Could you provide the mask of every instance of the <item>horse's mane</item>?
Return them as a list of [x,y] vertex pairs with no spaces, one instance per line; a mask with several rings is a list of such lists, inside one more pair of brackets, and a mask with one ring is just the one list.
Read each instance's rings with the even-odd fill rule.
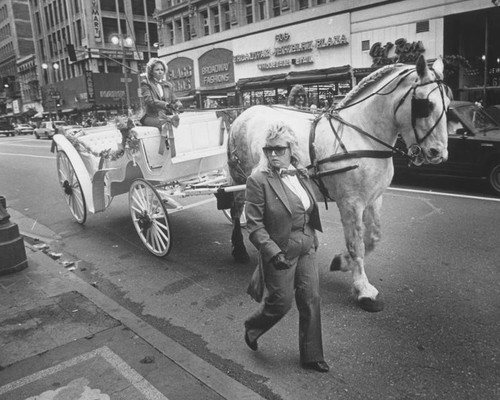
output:
[[348,103],[356,99],[357,98],[368,89],[383,78],[404,66],[404,64],[399,63],[397,64],[393,64],[387,65],[378,69],[362,79],[346,96],[342,101],[337,104],[336,109],[340,109],[348,105]]

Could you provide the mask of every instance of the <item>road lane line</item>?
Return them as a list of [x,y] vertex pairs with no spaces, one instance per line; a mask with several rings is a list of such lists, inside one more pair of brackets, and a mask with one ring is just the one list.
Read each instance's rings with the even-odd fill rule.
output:
[[415,193],[424,194],[429,194],[447,197],[451,197],[467,199],[480,200],[484,200],[496,202],[500,202],[500,198],[496,198],[476,196],[456,194],[451,193],[439,192],[421,190],[411,189],[407,189],[390,187],[389,190],[395,191]]
[[16,156],[14,157],[20,156],[36,158],[57,159],[56,158],[55,156],[40,156],[27,154],[15,153],[0,153],[0,155],[11,156]]

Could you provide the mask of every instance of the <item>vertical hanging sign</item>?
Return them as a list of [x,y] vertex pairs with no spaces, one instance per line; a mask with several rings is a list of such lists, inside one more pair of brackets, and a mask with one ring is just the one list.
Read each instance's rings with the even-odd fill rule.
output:
[[100,13],[99,2],[98,0],[92,0],[92,18],[93,22],[94,32],[95,41],[97,42],[101,42],[102,40],[102,30]]
[[94,86],[93,75],[92,71],[85,70],[85,77],[87,92],[87,101],[90,102],[95,102],[95,95]]

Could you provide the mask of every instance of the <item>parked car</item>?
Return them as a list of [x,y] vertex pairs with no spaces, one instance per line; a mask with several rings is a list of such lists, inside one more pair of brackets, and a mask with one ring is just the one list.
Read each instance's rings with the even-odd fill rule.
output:
[[42,121],[39,127],[34,129],[34,133],[37,139],[39,139],[42,137],[52,138],[56,132],[57,129],[62,126],[66,126],[68,124],[64,121]]
[[494,119],[500,124],[500,105],[494,105],[486,108],[486,112]]
[[34,130],[34,128],[29,124],[19,124],[15,127],[15,131],[16,135],[20,135],[33,134]]
[[483,108],[471,102],[459,101],[452,101],[448,111],[448,161],[438,164],[424,164],[420,166],[408,166],[408,161],[399,155],[394,157],[395,174],[427,174],[448,176],[486,179],[493,193],[500,196],[500,123],[494,120]]
[[5,119],[1,119],[0,122],[0,134],[3,134],[7,136],[15,136],[16,132],[15,133],[15,128],[12,123]]

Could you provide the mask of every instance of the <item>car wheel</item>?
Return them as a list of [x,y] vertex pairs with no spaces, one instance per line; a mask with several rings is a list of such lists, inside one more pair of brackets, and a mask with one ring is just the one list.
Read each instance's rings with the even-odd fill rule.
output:
[[489,171],[488,178],[488,182],[490,187],[495,194],[500,195],[500,160],[493,163]]
[[34,133],[36,137],[36,139],[40,139],[40,136],[36,133]]

